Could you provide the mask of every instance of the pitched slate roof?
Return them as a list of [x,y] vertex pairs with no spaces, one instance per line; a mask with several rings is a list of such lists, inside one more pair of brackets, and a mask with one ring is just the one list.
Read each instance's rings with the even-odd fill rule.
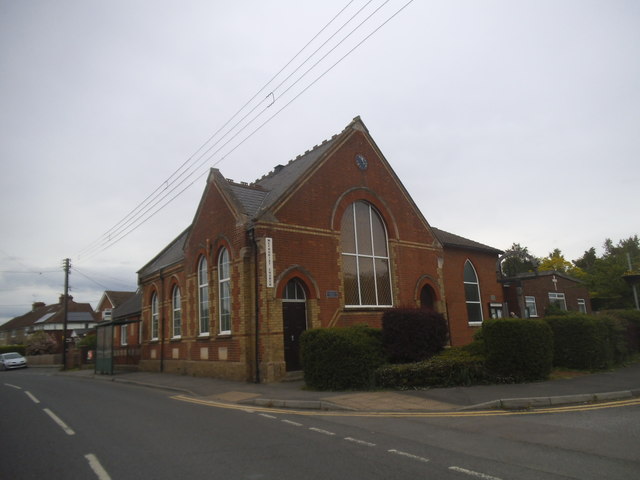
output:
[[139,315],[141,311],[142,307],[142,292],[138,290],[124,302],[113,310],[112,318],[116,323],[120,320],[124,320],[129,317]]
[[112,291],[108,290],[104,292],[107,297],[113,306],[114,309],[129,299],[132,296],[137,292],[129,291]]
[[189,226],[155,257],[137,272],[140,277],[144,277],[161,269],[178,263],[184,259],[184,244],[191,228],[191,226]]
[[441,243],[446,247],[460,248],[486,252],[496,254],[504,253],[500,250],[480,243],[433,227],[431,227],[433,232]]

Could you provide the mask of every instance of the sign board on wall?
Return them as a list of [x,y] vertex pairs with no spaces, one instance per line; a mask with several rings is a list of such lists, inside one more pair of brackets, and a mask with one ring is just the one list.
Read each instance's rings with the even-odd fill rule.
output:
[[265,241],[266,268],[266,279],[268,288],[273,288],[274,286],[273,256],[272,238],[266,236]]

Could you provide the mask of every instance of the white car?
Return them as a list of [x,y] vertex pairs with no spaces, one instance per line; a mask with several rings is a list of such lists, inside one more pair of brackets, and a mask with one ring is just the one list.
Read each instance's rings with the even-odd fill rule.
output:
[[10,369],[27,367],[27,361],[23,356],[16,352],[10,352],[8,353],[0,354],[0,370],[5,370]]

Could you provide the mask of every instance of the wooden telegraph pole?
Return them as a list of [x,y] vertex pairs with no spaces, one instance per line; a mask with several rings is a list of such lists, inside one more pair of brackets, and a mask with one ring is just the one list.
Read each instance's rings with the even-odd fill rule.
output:
[[63,266],[65,274],[65,278],[63,308],[63,331],[62,340],[63,344],[62,359],[63,366],[62,369],[66,371],[67,363],[67,328],[68,306],[69,275],[70,271],[70,258],[63,259]]

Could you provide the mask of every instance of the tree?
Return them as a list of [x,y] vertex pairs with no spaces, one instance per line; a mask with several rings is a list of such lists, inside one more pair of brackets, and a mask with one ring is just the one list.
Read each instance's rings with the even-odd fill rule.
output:
[[40,331],[30,334],[26,342],[26,355],[38,355],[54,353],[58,350],[58,344],[55,338],[43,331]]
[[557,248],[546,257],[540,260],[539,271],[555,271],[569,275],[578,278],[584,278],[584,272],[577,266],[565,259],[560,249]]
[[640,239],[636,236],[621,240],[615,245],[611,239],[606,239],[603,246],[605,251],[602,256],[598,258],[593,247],[587,251],[581,258],[574,261],[575,265],[583,269],[585,273],[583,279],[589,288],[593,310],[624,308],[634,308],[634,303],[632,290],[622,277],[629,269],[627,255],[629,255],[632,265],[632,270],[640,268]]
[[502,272],[505,277],[513,277],[520,273],[525,273],[534,271],[537,267],[537,261],[529,252],[527,247],[522,247],[519,243],[515,243],[507,250],[506,250],[502,258],[501,265]]

